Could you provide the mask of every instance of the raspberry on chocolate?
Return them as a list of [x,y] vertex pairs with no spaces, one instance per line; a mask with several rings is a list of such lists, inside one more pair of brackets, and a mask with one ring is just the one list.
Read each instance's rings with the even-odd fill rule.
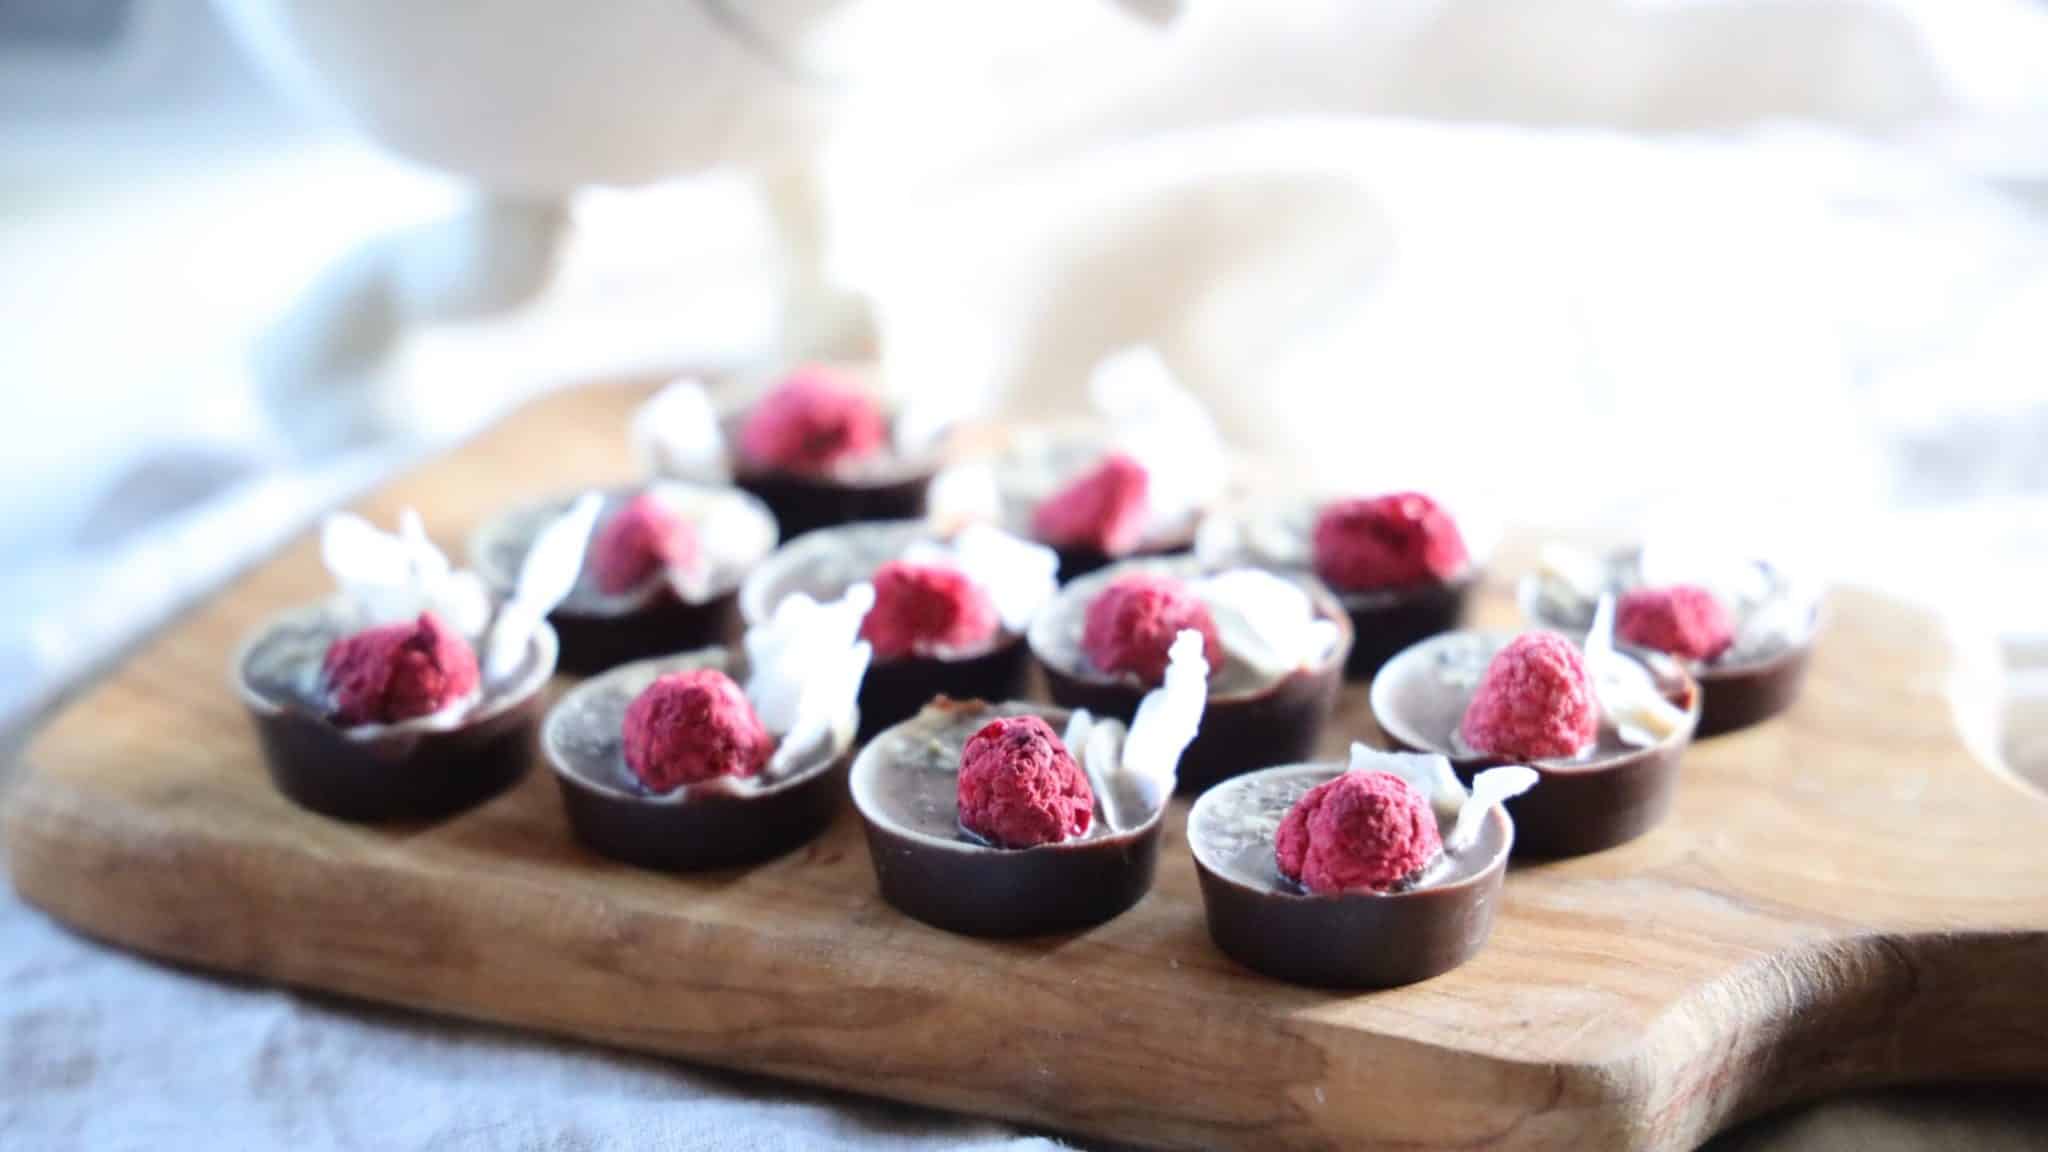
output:
[[1313,565],[1317,575],[1336,589],[1357,591],[1399,588],[1446,581],[1457,577],[1469,564],[1467,549],[1453,519],[1429,497],[1412,491],[1369,498],[1336,501],[1320,509],[1313,530]]
[[1332,895],[1347,892],[1387,892],[1428,867],[1443,851],[1436,817],[1428,801],[1397,774],[1375,771],[1348,771],[1313,788],[1289,809],[1279,827],[1275,844],[1279,872],[1314,893]]
[[1146,522],[1149,479],[1146,469],[1131,456],[1119,453],[1106,456],[1099,464],[1041,502],[1032,513],[1032,532],[1038,539],[1055,547],[1092,549],[1111,556],[1128,554],[1141,543]]
[[1217,629],[1209,608],[1183,581],[1167,576],[1135,571],[1117,578],[1100,591],[1086,607],[1082,638],[1082,651],[1098,670],[1112,674],[1131,673],[1150,687],[1161,683],[1168,663],[1170,646],[1181,629],[1194,629],[1203,636],[1204,655],[1212,668],[1220,665],[1222,653]]
[[399,722],[435,713],[475,691],[480,681],[477,659],[468,642],[428,611],[412,621],[370,628],[336,640],[328,647],[323,660],[323,678],[333,701],[333,719],[345,725]]
[[889,659],[957,653],[985,646],[998,632],[1000,621],[992,596],[959,569],[949,565],[918,563],[899,560],[883,564],[871,577],[876,599],[862,622],[861,637],[869,642],[877,659]]
[[1027,715],[994,720],[981,728],[964,744],[958,776],[957,799],[960,824],[967,830],[995,846],[1024,849],[1085,834],[1093,819],[1094,795],[1088,779],[1058,735],[1040,717]]
[[602,525],[590,545],[589,562],[599,590],[606,595],[620,595],[636,589],[660,571],[686,568],[695,561],[698,549],[695,526],[652,492],[642,492],[625,504]]
[[630,703],[623,718],[624,757],[629,768],[649,790],[660,793],[723,776],[748,777],[759,773],[773,754],[775,743],[739,686],[722,671],[705,668],[675,672],[657,678]]
[[1667,586],[1634,588],[1622,594],[1616,605],[1615,632],[1626,643],[1661,651],[1687,660],[1710,661],[1721,655],[1733,642],[1735,622],[1727,607],[1707,589],[1695,585],[1679,584]]
[[1518,760],[1565,758],[1577,755],[1595,742],[1601,713],[1581,652],[1571,640],[1552,632],[1531,632],[1517,636],[1493,656],[1463,717],[1459,731],[1466,745],[1476,752]]
[[799,472],[822,472],[872,455],[882,448],[888,435],[887,422],[878,404],[862,390],[836,380],[822,368],[799,370],[754,404],[740,430],[740,449],[747,460],[757,465]]

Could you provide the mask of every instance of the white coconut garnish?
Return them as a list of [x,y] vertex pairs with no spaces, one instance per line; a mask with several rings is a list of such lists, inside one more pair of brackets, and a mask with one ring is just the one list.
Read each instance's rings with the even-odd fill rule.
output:
[[941,470],[934,476],[927,492],[927,520],[934,530],[943,533],[955,532],[971,524],[996,524],[1002,519],[1002,498],[995,468],[985,460],[954,464]]
[[988,593],[1006,630],[1022,633],[1057,592],[1058,554],[1051,549],[1017,537],[984,523],[965,527],[948,540],[917,540],[906,548],[902,559],[913,563],[945,565],[959,569],[971,582]]
[[730,480],[730,469],[724,437],[716,411],[702,382],[686,377],[674,381],[641,406],[630,421],[630,441],[642,468],[654,474],[707,483],[720,483]]
[[849,587],[837,600],[821,603],[802,593],[791,594],[778,604],[769,619],[749,629],[744,642],[750,670],[745,692],[764,725],[781,738],[767,771],[778,775],[810,756],[819,746],[841,749],[850,745],[858,725],[858,692],[871,658],[871,646],[858,638],[862,622],[874,602],[873,586],[864,582]]
[[1126,727],[1114,718],[1097,718],[1085,709],[1075,709],[1061,740],[1087,776],[1108,830],[1121,831],[1125,825],[1119,809],[1113,783],[1119,770]]
[[1202,634],[1191,628],[1179,632],[1169,649],[1169,661],[1161,685],[1149,692],[1140,702],[1123,743],[1119,771],[1137,780],[1146,790],[1148,800],[1163,804],[1176,785],[1178,760],[1198,732],[1207,697],[1208,668]]
[[585,493],[564,513],[537,533],[521,564],[518,580],[511,597],[500,608],[484,647],[482,669],[485,682],[497,682],[516,674],[524,661],[534,630],[575,587],[583,565],[584,555],[604,502],[598,493]]
[[1211,611],[1223,648],[1264,676],[1279,676],[1326,660],[1338,644],[1342,633],[1335,622],[1318,616],[1307,592],[1294,582],[1258,568],[1237,568],[1192,582],[1191,589]]
[[1597,556],[1582,550],[1561,544],[1547,543],[1540,549],[1535,572],[1544,596],[1562,604],[1592,604],[1608,589],[1609,573],[1606,564]]
[[1313,507],[1285,508],[1249,505],[1208,511],[1197,528],[1195,554],[1205,567],[1216,568],[1247,564],[1279,568],[1308,568],[1312,562],[1312,532],[1314,513]]
[[1439,754],[1383,751],[1355,741],[1350,748],[1349,770],[1386,772],[1401,777],[1429,803],[1440,819],[1454,816],[1453,830],[1445,842],[1446,853],[1461,853],[1477,842],[1487,810],[1533,788],[1540,778],[1532,768],[1520,765],[1501,766],[1478,772],[1468,793],[1447,757]]
[[649,489],[657,500],[693,525],[697,547],[695,562],[684,568],[668,570],[664,576],[680,598],[691,603],[702,603],[712,596],[722,573],[742,571],[774,548],[776,531],[774,524],[755,507],[726,490],[658,484]]
[[1824,586],[1816,579],[1785,574],[1781,569],[1782,584],[1771,597],[1739,614],[1736,635],[1725,660],[1733,662],[1762,658],[1805,642],[1812,636]]
[[948,431],[962,422],[967,410],[964,390],[942,383],[912,389],[901,399],[892,427],[892,443],[896,452],[907,457],[922,456],[936,450]]
[[1181,386],[1155,348],[1141,345],[1122,349],[1103,358],[1094,368],[1088,385],[1092,402],[1108,424],[1113,445],[1134,457],[1147,470],[1147,519],[1150,531],[1170,531],[1183,527],[1189,519],[1217,501],[1227,482],[1226,446],[1212,418],[1194,395]]
[[412,619],[430,610],[451,628],[474,641],[490,620],[491,598],[486,584],[474,573],[453,568],[443,553],[431,542],[416,511],[408,507],[400,513],[398,533],[385,533],[353,513],[337,513],[324,519],[321,535],[321,559],[337,585],[354,627],[367,627]]
[[1623,742],[1635,747],[1651,747],[1681,730],[1688,714],[1664,697],[1647,667],[1616,650],[1613,643],[1614,597],[1604,594],[1598,601],[1593,624],[1584,641],[1584,657],[1599,705]]

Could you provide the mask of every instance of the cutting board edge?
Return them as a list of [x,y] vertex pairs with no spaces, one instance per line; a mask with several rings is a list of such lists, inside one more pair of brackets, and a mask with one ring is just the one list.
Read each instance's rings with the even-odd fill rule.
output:
[[[1480,1136],[1483,1147],[1690,1149],[1729,1125],[1798,1102],[1853,1088],[1957,1082],[2048,1081],[2048,998],[2025,995],[2048,962],[2048,931],[1856,932],[1810,940],[1745,964],[1669,1008],[1635,1045],[1602,1058],[1547,1061],[1430,1045],[1306,1019],[1287,1025],[1345,1061],[1383,1057],[1369,1048],[1391,1041],[1435,1050],[1523,1090],[1532,1102],[1504,1126]],[[1162,1147],[1200,1147],[1244,1138],[1245,1132],[1135,1107],[1126,1121],[1097,1116],[1078,1121],[1025,1094],[982,1093],[966,1102],[958,1086],[876,1079],[827,1059],[719,1060],[720,1050],[686,1035],[617,1031],[560,1019],[523,1018],[428,989],[353,982],[237,954],[232,935],[162,930],[158,925],[179,919],[179,903],[153,887],[165,877],[163,854],[211,850],[206,843],[136,840],[115,826],[148,827],[144,809],[91,797],[29,759],[4,804],[10,874],[22,898],[82,935],[181,966],[583,1041],[1062,1131],[1112,1136]],[[1313,1133],[1346,1146],[1386,1134],[1351,1128],[1333,1111]],[[90,884],[75,883],[79,851],[93,852]],[[1725,1029],[1731,1002],[1748,1022],[1731,1036]]]

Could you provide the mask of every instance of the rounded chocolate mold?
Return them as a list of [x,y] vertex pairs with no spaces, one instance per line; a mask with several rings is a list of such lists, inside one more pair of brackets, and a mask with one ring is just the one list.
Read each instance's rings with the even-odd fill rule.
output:
[[1464,619],[1471,594],[1479,579],[1476,568],[1468,568],[1465,574],[1449,581],[1406,588],[1351,592],[1332,589],[1351,620],[1356,637],[1345,667],[1345,678],[1350,681],[1369,681],[1385,663],[1407,648],[1430,637],[1456,629]]
[[[766,621],[785,597],[801,592],[821,601],[836,599],[852,584],[869,579],[880,565],[900,557],[914,542],[937,539],[927,522],[911,520],[840,526],[811,533],[782,546],[747,578],[740,592],[740,614],[749,627]],[[944,695],[962,699],[1006,699],[1024,695],[1030,656],[1022,634],[1004,630],[986,650],[945,657],[910,656],[872,661],[859,691],[863,739],[917,714],[933,698]]]
[[951,932],[980,937],[1019,937],[1078,931],[1109,920],[1131,907],[1149,890],[1155,873],[1166,796],[1149,797],[1136,780],[1094,781],[1098,789],[1111,788],[1120,824],[1111,827],[1100,790],[1094,819],[1087,833],[1063,842],[1019,849],[990,846],[964,831],[958,824],[957,775],[961,751],[972,734],[993,718],[1031,714],[1042,717],[1057,732],[1063,732],[1070,715],[1063,709],[1018,702],[1000,704],[940,699],[909,720],[877,735],[853,761],[850,788],[865,829],[880,892],[886,901],[908,916]]
[[851,748],[821,749],[776,776],[771,768],[752,778],[719,778],[658,794],[645,788],[624,762],[623,719],[630,702],[660,675],[695,668],[716,668],[744,681],[743,659],[723,648],[715,647],[621,666],[576,686],[547,714],[541,740],[559,784],[571,829],[581,842],[602,855],[640,867],[665,871],[696,871],[749,865],[781,855],[816,837],[829,822],[839,802],[841,774]]
[[[1184,793],[1197,793],[1224,779],[1269,765],[1300,762],[1313,755],[1342,684],[1342,671],[1352,639],[1348,617],[1321,583],[1302,573],[1282,573],[1308,591],[1318,615],[1339,625],[1340,641],[1321,664],[1274,677],[1263,675],[1229,653],[1210,671],[1208,696],[1198,732],[1179,762],[1179,788]],[[1133,571],[1151,571],[1190,580],[1205,574],[1194,557],[1125,561],[1066,585],[1033,624],[1029,634],[1031,648],[1056,704],[1130,721],[1150,688],[1130,675],[1109,675],[1092,667],[1080,644],[1088,604],[1113,580]]]
[[[1186,828],[1201,887],[1210,935],[1220,950],[1248,968],[1285,981],[1323,987],[1388,987],[1419,982],[1453,969],[1477,953],[1490,934],[1507,861],[1516,839],[1516,826],[1498,806],[1488,812],[1477,842],[1462,852],[1444,855],[1411,886],[1387,893],[1313,894],[1279,873],[1274,842],[1286,812],[1309,790],[1345,772],[1342,763],[1307,763],[1270,768],[1228,780],[1202,795],[1191,808]],[[1440,831],[1448,839],[1456,817],[1438,813]]]
[[[1815,606],[1801,639],[1763,651],[1743,651],[1739,645],[1711,662],[1681,661],[1699,684],[1704,701],[1696,738],[1706,738],[1752,726],[1783,712],[1795,702],[1804,685],[1813,645],[1821,624],[1819,605]],[[1582,633],[1591,625],[1596,605],[1587,601],[1565,604],[1543,594],[1540,577],[1532,573],[1521,581],[1517,595],[1523,615],[1536,626]],[[1605,557],[1609,589],[1618,593],[1638,583],[1637,550],[1629,549]],[[1788,589],[1784,574],[1766,561],[1751,562],[1774,594],[1782,594]],[[1737,606],[1738,620],[1750,608]]]
[[1127,559],[1175,556],[1193,550],[1200,514],[1192,514],[1177,523],[1149,526],[1145,536],[1130,551],[1114,555],[1098,548],[1062,545],[1039,539],[1033,531],[1033,516],[1038,505],[1087,471],[1113,449],[1103,430],[1086,425],[1054,424],[1014,428],[993,464],[1004,529],[1024,539],[1036,540],[1054,549],[1059,558],[1058,578],[1064,583]]
[[928,450],[907,454],[897,451],[893,436],[902,413],[878,397],[888,414],[892,437],[878,453],[822,472],[800,472],[751,462],[740,449],[741,431],[752,402],[720,417],[734,483],[762,502],[773,514],[784,542],[820,528],[859,522],[913,519],[925,516],[929,486],[943,461],[942,436]]
[[[1587,854],[1622,844],[1649,831],[1667,815],[1675,792],[1680,759],[1698,724],[1702,700],[1697,684],[1679,663],[1657,653],[1624,652],[1648,669],[1664,698],[1686,711],[1687,719],[1680,729],[1653,746],[1639,748],[1623,742],[1603,716],[1595,748],[1577,758],[1527,761],[1540,779],[1530,791],[1507,802],[1517,828],[1517,849],[1528,856],[1561,857]],[[1486,664],[1514,635],[1463,631],[1442,634],[1413,646],[1389,661],[1371,683],[1370,701],[1376,723],[1389,742],[1400,749],[1444,754],[1467,784],[1479,770],[1517,761],[1472,753],[1456,734]]]
[[532,762],[542,710],[541,692],[555,669],[558,640],[545,623],[534,630],[527,658],[516,675],[441,713],[391,725],[338,726],[331,721],[320,669],[329,644],[352,630],[343,607],[333,602],[290,610],[263,625],[238,651],[233,670],[239,692],[254,722],[269,775],[281,793],[310,811],[352,822],[437,820],[481,803],[520,779]]
[[[738,589],[743,576],[776,545],[776,527],[767,506],[738,490],[674,481],[657,481],[688,516],[690,507],[709,501],[730,501],[739,515],[752,522],[761,539],[757,554],[725,560],[707,576],[705,598],[693,600],[679,595],[664,574],[657,574],[637,590],[610,596],[598,590],[587,562],[570,594],[548,615],[561,643],[561,671],[584,676],[636,660],[736,641],[739,632]],[[471,537],[468,549],[471,565],[501,600],[516,588],[520,567],[536,535],[571,507],[580,492],[513,508],[484,523]],[[603,489],[599,527],[642,490],[642,485]]]
[[[1392,656],[1427,637],[1458,628],[1465,617],[1472,592],[1480,581],[1485,559],[1483,542],[1466,539],[1473,556],[1464,571],[1453,579],[1408,587],[1352,590],[1324,582],[1351,620],[1355,638],[1345,668],[1346,681],[1367,681]],[[1277,501],[1252,501],[1218,518],[1257,523],[1225,535],[1226,543],[1214,548],[1206,539],[1197,548],[1211,567],[1251,565],[1279,572],[1312,573],[1312,535],[1321,503],[1303,500]]]

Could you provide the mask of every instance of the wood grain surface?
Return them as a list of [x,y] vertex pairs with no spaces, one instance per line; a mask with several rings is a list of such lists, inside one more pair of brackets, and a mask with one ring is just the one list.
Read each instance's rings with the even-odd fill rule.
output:
[[[1513,869],[1490,946],[1468,966],[1418,987],[1341,995],[1280,985],[1236,968],[1209,945],[1178,810],[1170,820],[1157,888],[1129,914],[1082,935],[1004,944],[953,938],[903,918],[879,901],[852,810],[810,847],[754,870],[681,879],[637,872],[589,856],[568,837],[554,783],[544,770],[481,809],[434,826],[366,830],[298,811],[270,788],[226,668],[242,634],[275,609],[322,595],[327,583],[307,537],[150,642],[34,737],[7,814],[11,875],[23,896],[83,932],[142,952],[228,972],[1146,1145],[1251,1148],[1688,1148],[1739,1117],[1854,1085],[2048,1079],[2048,801],[1968,752],[1947,693],[1964,678],[1934,621],[1863,592],[1840,591],[1802,704],[1778,721],[1693,748],[1670,823],[1641,841],[1592,857]],[[638,390],[595,387],[551,397],[364,503],[382,521],[412,503],[446,546],[504,502],[629,476],[622,429]],[[1350,689],[1330,742],[1371,733],[1361,690]],[[1483,618],[1511,622],[1506,571],[1488,585]]]

